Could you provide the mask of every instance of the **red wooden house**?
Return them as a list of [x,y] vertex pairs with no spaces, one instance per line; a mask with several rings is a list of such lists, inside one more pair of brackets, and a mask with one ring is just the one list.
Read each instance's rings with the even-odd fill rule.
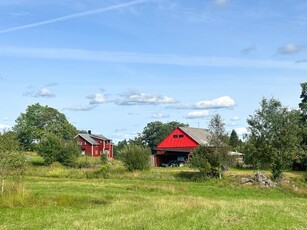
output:
[[161,166],[161,164],[165,164],[172,160],[183,161],[187,161],[190,153],[191,153],[200,145],[208,145],[209,141],[210,134],[208,130],[199,128],[182,127],[178,127],[158,145],[156,149],[154,150],[153,159],[154,166]]
[[106,154],[108,157],[113,158],[113,147],[112,140],[105,137],[105,136],[98,134],[92,134],[89,130],[88,133],[80,133],[74,138],[78,141],[77,142],[80,147],[83,154],[86,154],[94,157],[98,157],[102,154]]

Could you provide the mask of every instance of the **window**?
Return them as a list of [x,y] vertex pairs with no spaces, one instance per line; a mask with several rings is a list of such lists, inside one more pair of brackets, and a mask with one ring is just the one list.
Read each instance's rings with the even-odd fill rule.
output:
[[184,136],[185,135],[181,134],[180,133],[179,138],[183,138]]
[[174,134],[176,135],[173,135],[173,138],[178,138],[178,135]]

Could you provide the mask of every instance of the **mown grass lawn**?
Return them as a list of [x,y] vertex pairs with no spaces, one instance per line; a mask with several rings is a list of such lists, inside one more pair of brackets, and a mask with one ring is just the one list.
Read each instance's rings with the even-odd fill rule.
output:
[[[13,201],[9,198],[0,200],[0,229],[275,229],[307,229],[307,207],[306,186],[299,188],[302,193],[286,188],[262,188],[255,186],[244,186],[239,183],[239,178],[234,175],[249,174],[253,173],[248,171],[230,171],[225,179],[194,182],[181,178],[182,169],[155,169],[144,173],[127,173],[116,176],[111,176],[107,179],[80,179],[57,176],[39,176],[27,175],[24,179],[25,192]],[[298,179],[300,174],[293,175]]]

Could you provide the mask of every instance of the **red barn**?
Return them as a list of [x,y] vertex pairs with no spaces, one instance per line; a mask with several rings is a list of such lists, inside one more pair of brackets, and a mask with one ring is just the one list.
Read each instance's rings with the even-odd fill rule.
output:
[[210,134],[208,130],[199,128],[182,127],[178,127],[158,145],[153,156],[154,166],[161,166],[161,164],[165,164],[172,160],[183,161],[187,161],[190,153],[194,151],[199,145],[208,145],[209,141]]
[[105,136],[98,134],[91,134],[91,131],[88,131],[88,133],[79,133],[75,138],[82,151],[83,155],[84,154],[90,155],[94,157],[98,157],[103,153],[107,155],[108,157],[113,158],[113,147],[112,140],[105,137]]

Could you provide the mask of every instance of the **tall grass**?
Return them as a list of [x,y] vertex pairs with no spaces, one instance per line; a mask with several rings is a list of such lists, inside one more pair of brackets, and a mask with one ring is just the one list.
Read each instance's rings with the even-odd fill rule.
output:
[[[197,175],[197,171],[187,168],[153,168],[149,171],[128,172],[120,162],[110,161],[106,170],[109,177],[104,176],[101,167],[79,168],[68,168],[56,163],[49,167],[28,165],[23,183],[0,198],[0,229],[307,229],[306,213],[307,207],[307,187],[304,177],[306,173],[285,172],[285,178],[278,188],[262,188],[258,186],[240,184],[240,178],[251,176],[255,172],[251,170],[232,170],[226,173],[224,179],[194,180],[193,176]],[[267,176],[270,172],[264,172]]]

